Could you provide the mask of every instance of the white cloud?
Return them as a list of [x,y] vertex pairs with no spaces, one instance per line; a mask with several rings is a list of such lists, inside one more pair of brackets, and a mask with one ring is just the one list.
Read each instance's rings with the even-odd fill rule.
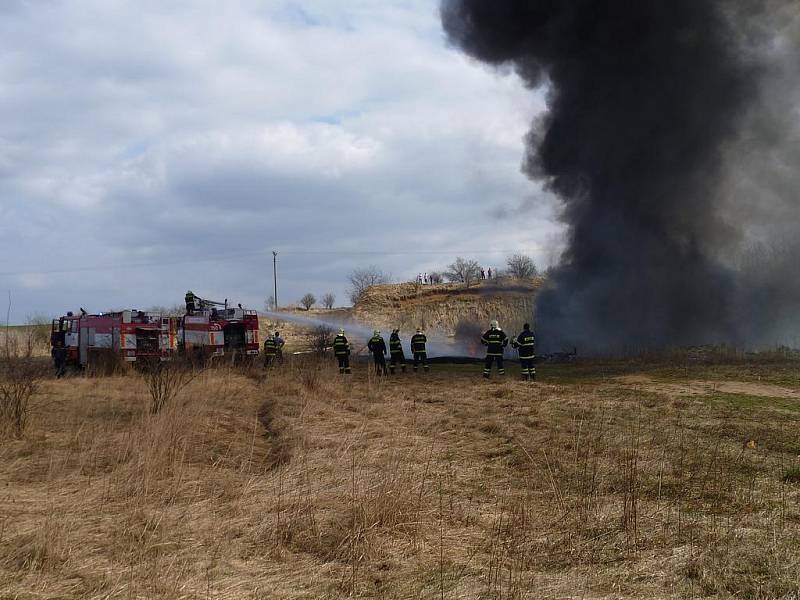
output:
[[[354,266],[375,261],[402,277],[448,262],[455,250],[475,250],[477,259],[501,264],[500,250],[528,247],[539,257],[553,231],[552,202],[521,174],[522,136],[543,102],[509,75],[498,75],[444,45],[434,1],[260,2],[77,0],[7,5],[0,26],[0,229],[3,242],[0,273],[0,286],[25,288],[23,300],[34,311],[58,312],[81,304],[99,307],[174,303],[188,286],[258,304],[269,294],[268,251],[276,247],[281,253],[283,297],[292,300],[306,291],[343,293],[345,273]],[[25,285],[17,274],[144,262],[154,266],[46,274],[44,287]],[[351,252],[426,252],[443,254],[343,254]],[[541,198],[529,211],[516,211],[532,197]],[[233,255],[245,258],[214,261],[208,259]],[[510,218],[491,218],[492,210]]]

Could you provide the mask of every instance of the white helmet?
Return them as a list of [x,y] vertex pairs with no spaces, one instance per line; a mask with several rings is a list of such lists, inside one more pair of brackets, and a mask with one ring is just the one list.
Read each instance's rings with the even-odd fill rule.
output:
[[376,336],[380,335],[380,331],[376,329],[376,330],[373,331],[373,335]]
[[344,335],[345,331],[344,328],[340,328],[339,331],[339,335]]
[[492,320],[490,323],[491,328],[494,329],[500,329],[499,324],[497,320]]

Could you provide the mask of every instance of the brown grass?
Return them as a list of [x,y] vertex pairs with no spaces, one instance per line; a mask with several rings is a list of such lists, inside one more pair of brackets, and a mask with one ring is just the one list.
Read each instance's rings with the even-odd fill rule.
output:
[[330,363],[290,363],[267,373],[218,368],[202,373],[157,414],[151,414],[147,385],[140,375],[49,380],[35,398],[26,436],[0,446],[0,598],[379,598],[722,597],[779,598],[796,591],[800,577],[800,487],[795,476],[798,466],[798,410],[761,403],[730,404],[710,396],[675,397],[587,376],[574,383],[554,383],[543,366],[537,385],[481,380],[478,370],[435,367],[431,374],[376,380],[360,365],[352,378],[341,378]]

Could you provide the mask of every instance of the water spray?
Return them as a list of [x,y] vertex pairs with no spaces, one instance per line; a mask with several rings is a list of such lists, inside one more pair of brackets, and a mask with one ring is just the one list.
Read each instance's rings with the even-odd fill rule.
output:
[[[374,330],[381,327],[350,321],[344,321],[337,319],[318,318],[287,313],[279,313],[271,311],[265,311],[260,314],[278,321],[288,321],[313,327],[327,327],[335,330],[344,329],[346,335],[350,334],[365,341],[372,337]],[[428,354],[434,357],[438,356],[457,357],[474,357],[474,352],[466,344],[452,337],[436,333],[432,334],[426,333],[428,339],[427,346]],[[413,332],[409,332],[407,338],[402,340],[405,357],[413,356],[410,347],[410,338]]]

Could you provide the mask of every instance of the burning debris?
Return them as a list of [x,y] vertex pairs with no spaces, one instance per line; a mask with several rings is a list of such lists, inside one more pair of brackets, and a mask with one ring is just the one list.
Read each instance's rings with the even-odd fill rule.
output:
[[[529,87],[547,89],[547,112],[529,131],[523,170],[561,198],[569,244],[549,284],[537,297],[537,333],[542,343],[553,350],[576,345],[589,351],[606,352],[723,341],[751,342],[741,317],[752,308],[736,297],[741,287],[735,270],[721,260],[742,242],[743,226],[723,218],[725,200],[720,192],[725,174],[725,150],[739,139],[742,121],[756,103],[767,69],[755,49],[773,34],[766,13],[791,4],[786,0],[762,4],[745,0],[643,0],[635,3],[619,0],[443,0],[440,14],[449,39],[473,57],[493,65],[511,65]],[[771,281],[780,290],[785,281]]]

